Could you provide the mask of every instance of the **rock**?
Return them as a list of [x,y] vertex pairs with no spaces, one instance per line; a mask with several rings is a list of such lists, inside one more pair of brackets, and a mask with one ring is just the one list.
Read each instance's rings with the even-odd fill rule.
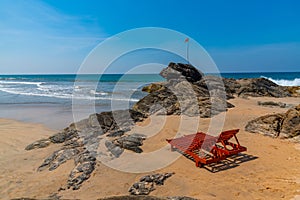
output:
[[152,83],[142,88],[142,91],[149,93],[150,93],[161,90],[162,89],[164,89],[164,83]]
[[288,92],[292,95],[290,96],[296,97],[300,97],[300,86],[288,86],[287,88]]
[[186,80],[189,82],[196,82],[200,80],[203,76],[203,74],[198,71],[195,67],[189,64],[175,63],[171,63],[173,62],[169,63],[168,67],[163,69],[160,74],[160,75],[168,80],[174,79],[177,80]]
[[43,139],[39,140],[35,142],[34,142],[26,147],[25,150],[30,150],[40,148],[44,148],[48,146],[50,146],[48,145],[52,142],[48,139]]
[[129,193],[132,195],[147,195],[152,191],[155,189],[155,185],[163,185],[165,180],[175,174],[173,173],[165,173],[163,174],[154,174],[141,177],[139,182],[134,183],[129,189]]
[[133,151],[137,153],[139,153],[143,152],[141,148],[139,147],[143,145],[143,140],[145,140],[145,136],[143,135],[137,134],[133,134],[131,135],[125,136],[118,138],[113,141],[113,145],[114,144],[122,148]]
[[284,103],[280,102],[267,101],[265,102],[258,101],[258,103],[256,104],[263,106],[277,107],[284,108],[288,106]]
[[49,139],[50,139],[52,143],[62,143],[75,137],[78,137],[78,134],[76,130],[68,130],[70,131],[65,131],[61,132],[49,137]]
[[237,82],[240,86],[234,91],[237,95],[243,97],[247,96],[258,97],[262,96],[275,97],[287,97],[291,96],[286,87],[280,86],[273,82],[265,78],[252,78],[250,79],[238,79]]
[[258,133],[269,136],[273,137],[277,137],[279,136],[282,122],[283,122],[284,116],[283,114],[270,114],[272,115],[268,115],[260,117],[249,122],[248,123],[245,128],[246,131],[254,133]]
[[163,185],[165,180],[175,174],[176,173],[167,173],[161,174],[157,173],[159,174],[155,174],[144,176],[141,178],[140,177],[140,182],[152,182],[156,184],[157,185]]
[[181,196],[173,197],[159,197],[155,196],[141,195],[136,196],[130,195],[126,196],[117,196],[109,197],[98,199],[99,200],[196,200],[196,199],[188,197],[179,197]]
[[216,79],[214,79],[215,83],[211,86],[212,90],[211,89],[210,93],[202,81],[197,82],[197,85],[194,85],[186,81],[172,81],[166,84],[164,88],[158,91],[153,92],[143,98],[138,102],[134,105],[132,109],[143,113],[148,116],[159,111],[159,114],[176,115],[182,114],[193,117],[193,116],[208,117],[218,114],[227,110],[227,108],[233,107],[233,105],[228,103],[227,102],[225,90],[222,94],[221,86],[216,83]]
[[291,138],[296,137],[300,135],[300,104],[294,108],[290,109],[285,113],[285,117],[283,122],[281,126],[280,137],[285,138]]
[[300,130],[300,105],[290,109],[285,113],[273,114],[263,116],[253,120],[248,123],[245,128],[247,132],[258,133],[274,137],[278,137],[287,139],[288,138],[292,138],[300,142],[299,140]]
[[154,190],[154,183],[144,182],[136,182],[138,183],[135,183],[130,187],[129,192],[131,195],[147,195],[152,191]]
[[55,169],[68,160],[72,159],[75,155],[79,153],[79,150],[77,149],[62,149],[56,151],[44,160],[44,161],[37,170],[41,171],[48,167],[49,171],[51,171]]
[[108,140],[106,142],[105,140],[105,145],[110,152],[111,152],[113,156],[117,158],[122,154],[124,150],[119,146],[115,145],[115,144]]
[[127,129],[117,130],[109,131],[108,135],[107,133],[106,136],[109,137],[119,137],[123,135],[128,131],[130,131],[130,128],[125,128]]

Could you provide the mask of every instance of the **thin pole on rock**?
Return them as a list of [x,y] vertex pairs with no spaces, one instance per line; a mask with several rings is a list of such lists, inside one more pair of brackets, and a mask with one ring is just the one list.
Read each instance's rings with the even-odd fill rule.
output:
[[189,38],[186,38],[185,41],[186,44],[187,42],[186,56],[186,58],[188,62],[188,64],[190,64],[189,59]]

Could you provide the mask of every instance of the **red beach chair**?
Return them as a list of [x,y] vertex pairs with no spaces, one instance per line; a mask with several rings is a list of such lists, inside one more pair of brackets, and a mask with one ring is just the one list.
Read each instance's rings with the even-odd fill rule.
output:
[[[221,160],[223,160],[231,156],[247,150],[247,148],[240,145],[240,144],[236,136],[240,129],[234,129],[236,130],[231,130],[220,133],[219,137],[215,137],[202,132],[199,132],[195,134],[188,135],[173,139],[169,139],[165,140],[171,145],[171,150],[177,150],[188,157],[192,158],[195,162],[197,167],[201,167],[206,164],[215,163]],[[236,143],[230,142],[228,141],[233,138],[235,139]]]

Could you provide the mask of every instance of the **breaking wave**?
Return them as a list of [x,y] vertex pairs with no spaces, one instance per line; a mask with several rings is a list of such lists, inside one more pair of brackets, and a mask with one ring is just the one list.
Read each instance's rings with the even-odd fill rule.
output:
[[263,77],[279,85],[284,86],[300,86],[300,78],[296,78],[292,80],[282,79],[275,79],[268,77]]

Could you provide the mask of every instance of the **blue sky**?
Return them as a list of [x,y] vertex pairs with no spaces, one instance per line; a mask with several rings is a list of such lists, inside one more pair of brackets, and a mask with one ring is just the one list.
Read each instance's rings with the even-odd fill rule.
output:
[[121,1],[112,0],[108,1],[76,0],[48,0],[44,1],[32,0],[25,1],[19,0],[0,0],[0,73],[75,73],[86,56],[98,43],[113,35],[126,30],[141,27],[162,27],[172,29],[186,34],[201,44],[213,58],[221,72],[292,71],[300,71],[300,1],[294,0],[262,1],[256,0],[206,1],[196,0],[192,1],[162,0],[143,1],[139,0]]

